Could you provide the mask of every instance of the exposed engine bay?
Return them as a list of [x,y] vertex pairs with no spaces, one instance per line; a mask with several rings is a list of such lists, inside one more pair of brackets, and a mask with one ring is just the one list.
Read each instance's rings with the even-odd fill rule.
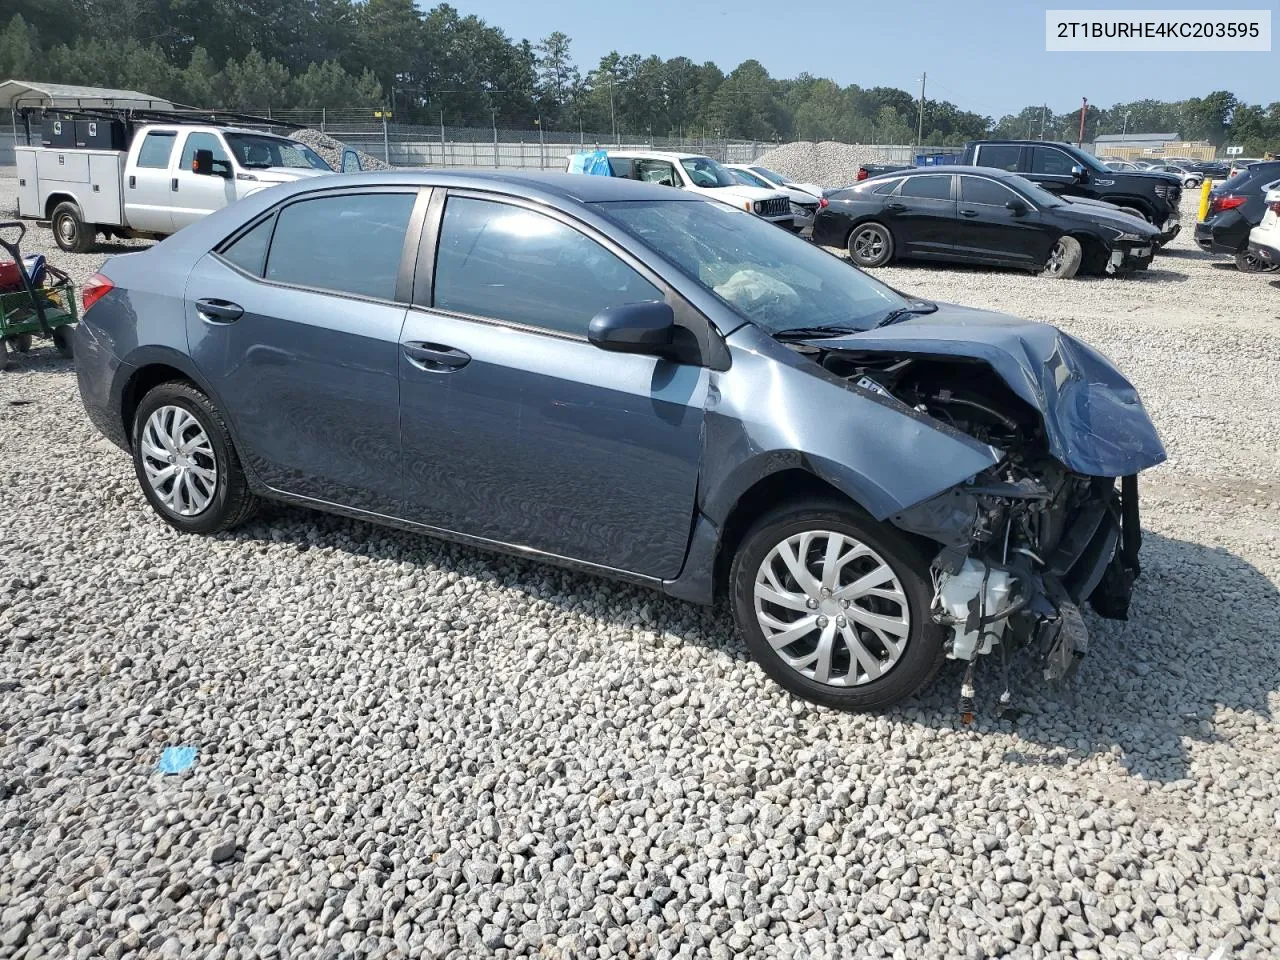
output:
[[889,518],[895,526],[939,544],[930,569],[934,587],[931,616],[945,631],[946,656],[969,663],[959,705],[967,723],[973,712],[975,665],[982,656],[996,654],[1005,680],[1000,702],[1009,703],[1008,666],[1011,655],[1026,648],[1040,657],[1047,680],[1070,678],[1087,651],[1088,636],[1079,608],[1087,600],[1101,616],[1126,620],[1133,584],[1139,572],[1140,531],[1136,474],[1119,478],[1090,476],[1072,471],[1048,451],[1041,414],[1020,398],[986,362],[964,357],[823,348],[820,341],[793,345],[854,388],[943,430],[957,431],[996,450],[1000,462],[971,479]]

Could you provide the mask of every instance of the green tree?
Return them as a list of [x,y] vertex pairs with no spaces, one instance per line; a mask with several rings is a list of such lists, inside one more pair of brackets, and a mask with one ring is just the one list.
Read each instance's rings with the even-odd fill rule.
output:
[[21,14],[15,14],[0,33],[0,78],[11,78],[30,79],[43,72],[38,68],[39,52],[38,38],[34,28],[28,25]]

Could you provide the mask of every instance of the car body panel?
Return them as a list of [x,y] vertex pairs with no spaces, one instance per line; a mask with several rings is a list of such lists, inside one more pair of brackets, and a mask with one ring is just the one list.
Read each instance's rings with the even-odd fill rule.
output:
[[1112,477],[1134,474],[1165,461],[1166,453],[1135,389],[1105,357],[1082,342],[1048,324],[1033,323],[1009,316],[945,304],[936,313],[917,317],[887,327],[824,342],[825,348],[909,353],[972,358],[987,363],[1013,391],[1041,415],[1050,452],[1068,468],[1085,475]]

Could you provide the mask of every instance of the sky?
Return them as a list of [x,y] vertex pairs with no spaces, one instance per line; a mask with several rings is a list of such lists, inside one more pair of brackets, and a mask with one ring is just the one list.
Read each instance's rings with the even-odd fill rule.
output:
[[[1028,3],[1015,0],[754,0],[644,0],[640,3],[620,3],[615,0],[450,0],[463,14],[475,14],[514,38],[536,41],[556,29],[569,34],[578,66],[593,67],[608,51],[715,61],[726,73],[743,60],[755,58],[775,77],[792,77],[806,71],[846,85],[898,87],[918,96],[921,72],[927,72],[926,95],[998,119],[1027,105],[1047,102],[1051,110],[1063,112],[1079,107],[1082,96],[1100,107],[1145,98],[1175,101],[1225,88],[1247,103],[1280,102],[1280,18],[1273,0],[1154,4],[1136,0],[1118,0],[1108,6],[1085,0]],[[1051,53],[1045,51],[1045,9],[1272,9],[1273,51],[1246,53]],[[417,0],[425,8],[434,0]]]

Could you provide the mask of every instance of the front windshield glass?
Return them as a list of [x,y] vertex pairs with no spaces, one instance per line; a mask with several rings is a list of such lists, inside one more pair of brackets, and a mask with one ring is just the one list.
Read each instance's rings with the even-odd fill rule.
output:
[[1014,187],[1039,208],[1050,208],[1064,206],[1063,201],[1054,194],[1034,182],[1020,176],[1009,176],[1004,182],[1008,185]]
[[730,171],[715,161],[705,157],[689,157],[680,161],[695,187],[712,188],[733,186],[739,183],[733,176]]
[[907,306],[909,301],[845,261],[751,214],[715,202],[647,201],[607,201],[596,206],[646,246],[659,253],[744,318],[772,334],[794,329],[829,326],[858,331],[872,328],[890,311]]
[[759,167],[753,167],[753,169],[769,180],[776,184],[784,185],[788,185],[794,182],[792,178],[788,177],[769,168]]
[[240,166],[250,169],[272,167],[309,168],[332,172],[330,166],[317,154],[305,144],[276,137],[252,134],[228,133],[224,137]]
[[772,185],[753,172],[747,170],[732,168],[727,168],[739,181],[745,185],[773,189]]

